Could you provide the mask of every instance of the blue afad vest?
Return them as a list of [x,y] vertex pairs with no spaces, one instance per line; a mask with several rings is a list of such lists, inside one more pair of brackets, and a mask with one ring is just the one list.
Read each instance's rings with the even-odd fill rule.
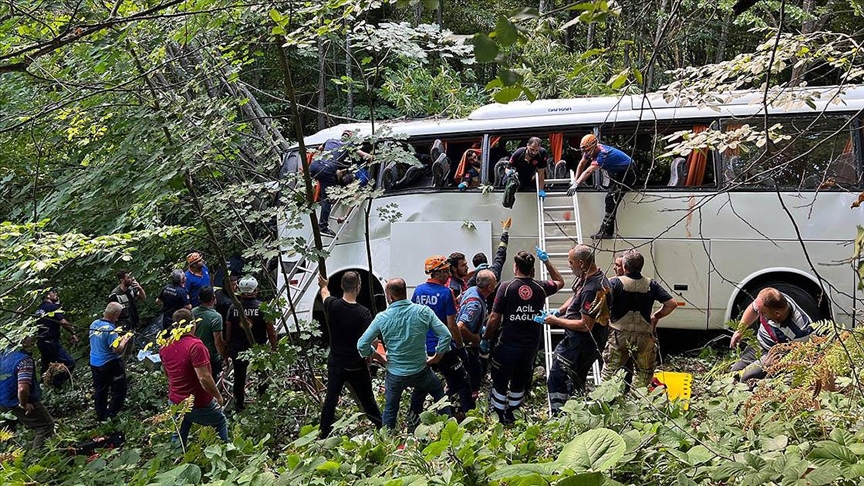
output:
[[[3,351],[0,355],[0,406],[11,408],[18,406],[17,387],[17,378],[15,373],[15,369],[22,360],[32,356],[20,351]],[[30,400],[32,402],[38,401],[41,397],[41,391],[38,382],[35,378],[35,365],[34,368],[34,378],[31,383]]]

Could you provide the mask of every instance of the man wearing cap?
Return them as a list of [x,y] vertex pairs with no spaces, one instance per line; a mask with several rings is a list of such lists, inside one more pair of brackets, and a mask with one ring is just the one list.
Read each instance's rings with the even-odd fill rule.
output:
[[171,282],[162,289],[156,300],[156,304],[162,306],[162,314],[163,318],[162,323],[163,330],[172,329],[173,317],[174,312],[182,308],[188,309],[192,308],[188,292],[185,287],[186,277],[182,269],[174,269],[171,274]]
[[32,346],[32,338],[28,336],[22,340],[20,349],[10,348],[0,351],[0,413],[10,413],[27,428],[34,430],[33,449],[41,449],[45,439],[54,434],[54,422],[52,417],[40,400],[42,395],[31,352]]
[[[450,331],[452,342],[451,348],[433,368],[444,376],[447,386],[447,391],[451,398],[458,396],[459,409],[454,413],[461,416],[476,405],[471,393],[470,380],[462,360],[464,352],[461,334],[456,324],[457,308],[452,290],[446,286],[450,273],[450,264],[447,258],[442,255],[434,255],[425,260],[425,273],[430,276],[426,282],[416,287],[412,296],[412,302],[431,308],[439,319]],[[438,337],[431,329],[427,334],[426,350],[428,355],[435,355],[438,344]],[[412,409],[422,407],[426,394],[416,388],[411,397]]]
[[54,376],[52,382],[53,386],[59,386],[70,378],[71,374],[75,367],[75,361],[63,347],[61,341],[61,326],[69,332],[73,343],[77,343],[78,339],[72,324],[67,320],[59,302],[59,296],[56,288],[51,288],[45,294],[42,302],[36,311],[38,335],[37,344],[41,357],[40,375],[44,375],[51,363],[63,363],[70,373],[59,373]]
[[[241,279],[238,284],[241,310],[232,305],[228,315],[228,319],[225,326],[225,339],[228,344],[228,351],[234,366],[234,382],[233,387],[235,402],[235,410],[239,412],[245,410],[245,387],[249,361],[238,357],[240,353],[249,349],[255,344],[265,344],[269,341],[272,352],[277,350],[277,336],[273,322],[265,320],[261,307],[262,302],[257,299],[257,292],[258,282],[254,277],[248,276]],[[258,387],[259,395],[266,391],[266,382],[262,379]],[[249,322],[250,328],[247,332],[242,323],[241,311]],[[255,343],[250,343],[248,337],[250,333]]]
[[199,295],[201,288],[207,286],[211,286],[210,274],[203,256],[198,252],[192,252],[187,255],[188,270],[185,273],[186,280],[185,285],[191,307],[197,307],[200,303]]
[[[376,315],[357,343],[357,349],[361,357],[367,358],[373,355],[373,342],[380,337],[387,350],[387,366],[385,386],[385,405],[382,417],[383,425],[391,429],[395,428],[402,394],[406,388],[411,387],[421,392],[423,398],[428,393],[437,401],[444,397],[444,392],[439,380],[428,366],[439,361],[450,346],[450,333],[429,307],[407,301],[406,282],[400,278],[395,278],[388,281],[385,287],[385,293],[389,307]],[[424,343],[428,331],[432,331],[439,340],[432,356],[428,356],[424,349]],[[410,412],[415,419],[423,410],[422,399],[418,404],[412,400]],[[448,413],[449,407],[445,407],[444,413]]]
[[115,272],[119,283],[112,291],[107,300],[109,302],[114,302],[118,303],[123,307],[120,315],[116,321],[116,325],[127,329],[136,330],[139,326],[138,302],[144,302],[146,299],[146,293],[143,288],[132,275],[128,269],[123,269]]
[[591,236],[595,239],[602,239],[613,238],[617,208],[625,193],[636,183],[636,164],[629,155],[618,149],[607,145],[599,144],[597,137],[592,134],[587,134],[582,139],[580,145],[582,156],[575,174],[575,179],[571,184],[568,195],[573,196],[581,183],[585,182],[596,170],[605,169],[611,179],[605,199],[605,215],[598,232]]

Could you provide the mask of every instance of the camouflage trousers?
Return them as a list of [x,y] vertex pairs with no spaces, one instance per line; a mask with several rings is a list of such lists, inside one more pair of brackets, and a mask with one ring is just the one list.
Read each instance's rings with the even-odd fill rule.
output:
[[647,388],[653,377],[656,365],[656,352],[657,340],[651,331],[618,330],[611,327],[607,343],[602,355],[604,363],[601,377],[604,381],[610,379],[627,364],[631,357],[634,365],[633,386],[637,388]]

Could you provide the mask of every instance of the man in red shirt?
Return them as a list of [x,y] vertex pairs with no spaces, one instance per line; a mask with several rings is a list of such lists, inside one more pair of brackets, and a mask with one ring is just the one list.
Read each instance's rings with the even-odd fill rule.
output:
[[168,378],[169,402],[175,406],[190,396],[194,396],[192,410],[184,415],[179,432],[181,443],[185,445],[192,423],[214,427],[223,441],[228,442],[227,422],[222,410],[224,401],[213,379],[208,349],[200,339],[195,336],[195,319],[189,309],[179,309],[173,315],[174,326],[184,327],[188,330],[177,340],[161,348],[159,352],[165,372]]

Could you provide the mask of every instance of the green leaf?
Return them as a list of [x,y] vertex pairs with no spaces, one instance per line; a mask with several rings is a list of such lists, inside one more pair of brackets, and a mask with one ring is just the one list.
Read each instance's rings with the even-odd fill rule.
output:
[[685,475],[684,472],[679,472],[676,478],[676,486],[697,486],[697,483],[690,478]]
[[522,89],[519,87],[507,87],[502,89],[495,93],[493,97],[496,102],[504,104],[508,103],[516,99],[522,93]]
[[624,454],[626,447],[625,441],[618,433],[609,429],[601,428],[587,431],[565,445],[556,461],[559,465],[573,469],[588,469],[596,471],[603,471],[614,467]]
[[500,69],[498,73],[498,78],[504,86],[511,86],[522,83],[524,77],[515,71],[508,69]]
[[316,467],[316,470],[320,472],[326,472],[330,473],[334,472],[338,470],[340,466],[338,462],[328,460],[322,464]]
[[448,443],[442,440],[430,443],[423,451],[424,456],[427,461],[439,456],[448,448]]
[[537,475],[546,476],[553,474],[557,466],[556,462],[550,462],[546,463],[540,463],[514,464],[503,466],[489,475],[489,480],[497,480],[533,476]]
[[842,472],[837,466],[822,466],[824,467],[819,467],[806,474],[805,478],[808,485],[819,486],[830,484],[844,476]]
[[499,16],[497,21],[495,30],[493,34],[495,38],[502,47],[507,47],[515,43],[518,38],[518,31],[514,24],[510,20],[503,16]]
[[814,463],[821,466],[828,465],[833,465],[842,466],[855,464],[858,458],[846,447],[831,441],[824,441],[817,444],[813,451],[809,454],[808,458]]
[[269,12],[269,16],[275,23],[280,24],[282,19],[282,16],[280,12],[275,9],[271,9]]
[[598,472],[589,472],[587,473],[582,473],[571,476],[565,477],[554,483],[557,486],[601,486],[604,484],[605,480],[604,476]]
[[482,33],[477,33],[473,39],[475,57],[478,62],[485,63],[494,61],[499,53],[498,45],[488,36]]

